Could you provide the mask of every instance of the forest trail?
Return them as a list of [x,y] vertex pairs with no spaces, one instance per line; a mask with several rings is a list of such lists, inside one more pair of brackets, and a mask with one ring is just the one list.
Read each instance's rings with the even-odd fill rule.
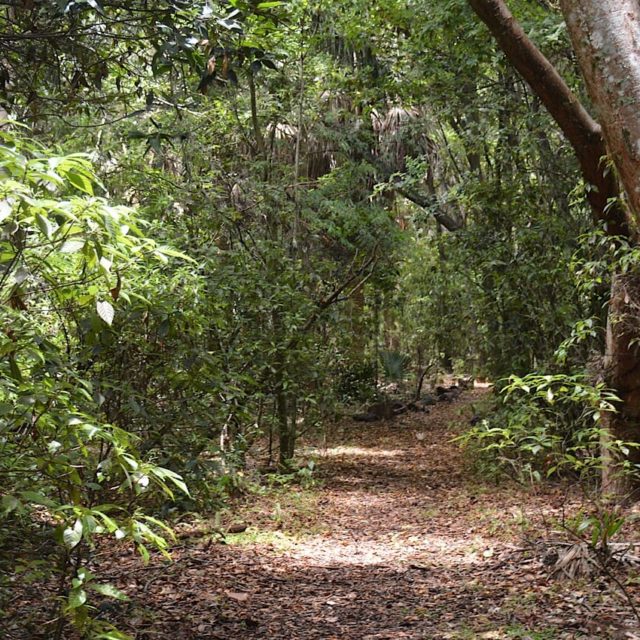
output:
[[551,487],[539,492],[482,482],[465,471],[468,464],[451,439],[461,430],[484,391],[466,391],[458,402],[438,404],[429,414],[404,415],[389,423],[364,426],[350,422],[334,429],[334,437],[326,446],[313,449],[321,483],[294,491],[291,486],[257,497],[245,497],[224,524],[243,519],[249,526],[244,533],[228,535],[224,545],[185,529],[170,564],[159,559],[144,568],[133,555],[102,569],[133,598],[127,608],[113,613],[120,627],[141,639],[212,640],[267,638],[274,640],[495,639],[548,640],[570,638],[635,638],[633,617],[623,599],[595,580],[590,584],[551,580],[543,561],[543,547],[526,539],[528,530],[548,531],[568,501],[564,491]]

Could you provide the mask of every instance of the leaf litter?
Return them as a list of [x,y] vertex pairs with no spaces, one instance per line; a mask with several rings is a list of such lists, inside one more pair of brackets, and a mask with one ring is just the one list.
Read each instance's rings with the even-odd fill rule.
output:
[[[110,547],[100,554],[95,571],[129,596],[129,600],[104,609],[104,617],[137,639],[225,640],[229,639],[318,640],[463,640],[477,638],[536,640],[582,638],[640,640],[640,631],[630,603],[640,597],[640,578],[633,568],[615,578],[590,573],[588,578],[557,579],[549,549],[553,547],[552,529],[567,511],[579,509],[579,497],[570,487],[550,484],[535,489],[487,482],[473,474],[468,460],[451,440],[465,427],[473,404],[486,390],[466,391],[458,402],[438,404],[429,414],[407,414],[385,423],[363,426],[347,420],[334,427],[327,443],[305,442],[304,454],[316,459],[318,484],[308,488],[290,487],[240,498],[225,516],[226,534],[215,537],[198,525],[180,535],[169,562],[159,557],[146,566],[131,551]],[[572,553],[587,562],[584,549]],[[623,582],[626,595],[618,588]]]

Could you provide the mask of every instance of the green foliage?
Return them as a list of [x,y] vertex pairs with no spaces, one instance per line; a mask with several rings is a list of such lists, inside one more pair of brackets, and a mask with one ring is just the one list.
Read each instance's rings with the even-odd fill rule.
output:
[[565,526],[575,537],[585,540],[591,547],[605,555],[605,559],[609,551],[609,543],[620,531],[627,519],[620,513],[618,509],[600,507],[592,513],[587,513],[581,512],[575,515]]
[[[523,482],[538,482],[548,476],[572,474],[593,482],[602,462],[600,445],[603,432],[602,422],[605,414],[615,412],[616,396],[601,384],[591,385],[583,376],[530,374],[524,377],[511,377],[501,389],[499,409],[458,438],[462,446],[476,453],[485,469],[508,473]],[[612,450],[622,450],[631,445],[614,441],[609,445]]]
[[336,367],[334,375],[336,379],[336,393],[341,401],[347,403],[352,403],[361,402],[372,399],[375,395],[376,389],[376,371],[375,364],[371,362],[346,362],[340,366]]
[[[263,437],[271,463],[279,446],[280,462],[294,468],[296,438],[320,429],[339,403],[373,398],[379,374],[403,382],[411,371],[459,370],[498,377],[548,369],[554,359],[580,372],[602,338],[603,314],[612,268],[635,272],[638,252],[600,234],[585,236],[592,224],[572,154],[535,97],[496,51],[465,0],[402,2],[214,2],[18,2],[0,18],[2,40],[11,44],[0,63],[1,104],[18,120],[33,122],[43,147],[2,124],[0,154],[0,428],[1,505],[8,528],[58,540],[51,564],[63,577],[67,614],[87,636],[120,637],[90,616],[91,595],[118,596],[86,567],[98,536],[131,540],[146,558],[154,547],[166,554],[170,535],[155,515],[187,510],[217,510],[229,495],[255,489],[243,468]],[[603,414],[612,411],[615,396],[577,376],[529,376],[505,384],[499,410],[462,439],[493,464],[528,479],[569,472],[593,477]],[[559,16],[538,3],[514,2],[514,11],[573,85],[576,73]],[[26,579],[48,580],[47,568],[25,553]],[[313,483],[312,465],[275,481]],[[54,153],[52,140],[80,153]]]
[[[167,77],[177,83],[179,79],[205,93],[211,84],[223,91],[229,86],[237,83],[240,70],[253,74],[275,69],[274,58],[266,49],[270,43],[270,37],[287,18],[286,2],[219,2],[195,3],[184,0],[157,0],[151,5],[143,0],[134,0],[125,4],[106,0],[52,0],[31,5],[17,5],[0,18],[0,29],[5,40],[13,43],[3,62],[0,77],[0,94],[5,105],[33,122],[58,117],[63,124],[67,118],[84,118],[92,124],[97,112],[109,119],[118,120],[119,116],[105,114],[109,105],[127,107],[139,100],[148,109],[162,105],[177,92],[164,90]],[[150,149],[156,149],[171,136],[157,130],[145,137]],[[38,33],[38,37],[24,39],[21,35],[27,32]],[[25,60],[30,61],[25,74]]]
[[[162,254],[155,244],[140,233],[134,210],[110,205],[106,199],[93,196],[94,188],[101,188],[86,157],[53,155],[25,139],[20,133],[5,129],[0,148],[0,205],[3,225],[0,240],[0,317],[4,330],[0,336],[0,350],[4,356],[0,364],[0,472],[3,478],[2,518],[19,526],[26,518],[45,517],[50,535],[58,545],[56,571],[72,578],[70,587],[63,580],[64,611],[80,628],[91,627],[85,584],[94,579],[81,563],[99,535],[131,540],[147,559],[149,545],[166,553],[168,528],[136,507],[140,500],[157,490],[171,498],[188,490],[179,475],[141,458],[136,450],[137,437],[111,421],[104,421],[100,406],[104,399],[93,383],[89,370],[103,336],[112,335],[114,318],[131,297],[127,281],[129,270],[136,264]],[[108,588],[93,589],[108,596]]]
[[309,460],[307,463],[296,470],[293,470],[289,473],[275,473],[267,475],[267,481],[270,487],[285,487],[296,483],[306,490],[317,485],[317,480],[314,476],[316,468],[316,464],[314,460]]
[[393,381],[402,381],[406,377],[407,367],[410,362],[411,358],[406,354],[394,351],[385,350],[380,353],[380,357],[382,364],[384,373],[387,378]]

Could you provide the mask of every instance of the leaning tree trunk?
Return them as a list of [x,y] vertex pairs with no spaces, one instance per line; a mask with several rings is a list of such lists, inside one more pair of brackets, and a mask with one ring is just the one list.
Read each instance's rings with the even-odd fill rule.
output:
[[627,202],[637,224],[640,211],[640,5],[637,0],[561,0],[561,4],[572,42],[591,98],[598,112],[598,118],[610,155],[614,162],[627,197]]
[[[469,4],[478,16],[487,26],[509,61],[521,75],[540,99],[571,145],[579,163],[584,180],[589,186],[587,197],[596,218],[604,222],[609,233],[613,235],[628,235],[628,228],[624,208],[611,201],[619,194],[615,177],[602,160],[607,154],[601,126],[589,114],[555,68],[530,39],[510,12],[504,0],[468,0]],[[575,0],[574,4],[579,4],[581,0]],[[619,0],[608,0],[612,4]],[[600,0],[592,0],[595,5]]]
[[[604,222],[608,233],[637,243],[640,211],[640,3],[636,0],[560,0],[570,36],[592,100],[598,112],[599,124],[592,119],[552,65],[537,48],[511,14],[504,0],[468,0],[469,4],[489,29],[508,59],[532,87],[573,147],[585,180],[591,187],[588,192],[589,202],[597,217]],[[603,480],[604,490],[620,499],[640,484],[623,478],[610,446],[615,441],[640,442],[640,321],[633,318],[640,318],[640,275],[616,274],[613,280],[609,309],[605,360],[605,378],[608,385],[617,391],[622,401],[618,413],[608,417]],[[613,161],[626,196],[626,203],[620,203],[615,172],[607,166],[605,156],[609,156]],[[633,448],[627,462],[640,463],[640,451]]]
[[[591,98],[597,110],[607,147],[625,193],[633,240],[638,243],[637,227],[640,216],[640,3],[636,0],[561,0],[561,6],[573,45]],[[622,401],[618,413],[608,417],[608,439],[613,440],[640,442],[640,321],[638,312],[640,308],[640,274],[616,274],[612,285],[605,355],[605,377],[607,384],[617,391]],[[634,489],[620,472],[620,466],[609,462],[603,479],[604,489],[619,497]],[[629,461],[640,465],[640,450],[632,449]]]

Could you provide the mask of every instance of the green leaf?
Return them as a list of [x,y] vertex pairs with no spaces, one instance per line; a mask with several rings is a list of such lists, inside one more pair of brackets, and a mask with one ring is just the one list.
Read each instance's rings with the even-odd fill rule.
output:
[[9,358],[9,365],[11,376],[15,381],[22,382],[23,380],[22,373],[20,368],[17,363],[13,354]]
[[66,173],[66,177],[73,186],[79,190],[87,194],[92,196],[94,195],[92,182],[90,180],[85,174],[78,172],[74,170],[71,170]]
[[577,530],[578,533],[581,533],[587,530],[592,524],[591,520],[589,519],[585,519],[578,525]]
[[86,603],[87,599],[87,595],[85,590],[80,588],[75,588],[70,591],[68,601],[68,609],[72,610],[82,606]]
[[85,245],[85,241],[83,240],[74,239],[65,241],[59,250],[62,253],[67,254],[71,254],[76,253],[82,250]]
[[90,588],[104,596],[112,598],[123,601],[128,601],[129,597],[123,592],[118,589],[114,586],[110,584],[105,584],[96,583],[90,584]]
[[24,501],[49,507],[55,507],[56,503],[49,498],[37,492],[33,491],[21,491],[20,495]]
[[169,480],[176,486],[184,493],[188,496],[190,495],[188,488],[186,484],[180,475],[173,471],[163,467],[154,467],[151,471],[155,476],[163,481]]
[[12,207],[7,200],[0,200],[0,223],[7,218],[12,214]]
[[196,260],[181,252],[169,247],[165,246],[161,246],[157,248],[155,252],[166,256],[176,257],[192,263],[197,264]]
[[38,212],[36,215],[36,222],[41,232],[49,239],[51,239],[53,232],[53,227],[50,221],[45,217]]
[[63,535],[63,541],[65,545],[68,549],[73,549],[80,542],[82,538],[83,526],[81,520],[76,520],[73,528],[69,527],[64,530]]
[[136,548],[138,552],[141,556],[144,563],[146,564],[149,562],[150,558],[150,554],[147,548],[143,543],[139,542],[136,544]]

